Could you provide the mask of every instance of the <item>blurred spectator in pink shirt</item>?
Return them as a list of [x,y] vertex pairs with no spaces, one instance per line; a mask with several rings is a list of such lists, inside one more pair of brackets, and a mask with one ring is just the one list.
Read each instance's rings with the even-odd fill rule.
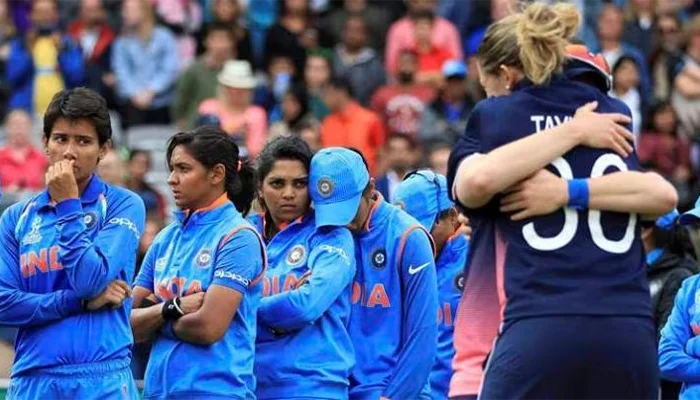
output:
[[252,105],[252,91],[256,85],[256,80],[253,75],[251,65],[246,61],[227,61],[218,77],[219,85],[219,97],[206,100],[199,106],[199,124],[217,124],[239,142],[243,156],[255,157],[262,148],[265,142],[267,133],[267,116],[265,110],[258,106]]
[[6,119],[6,130],[8,137],[7,145],[0,149],[0,182],[5,193],[19,194],[26,191],[33,192],[41,190],[44,186],[44,177],[47,166],[47,160],[45,154],[31,143],[32,125],[32,119],[26,111],[18,109],[9,113]]
[[[410,15],[427,11],[434,13],[436,8],[436,0],[407,0],[407,4],[409,9],[408,15],[395,22],[391,27],[387,39],[385,58],[387,72],[392,76],[397,72],[399,55],[402,49],[415,48],[414,25]],[[456,28],[447,20],[441,17],[436,17],[434,23],[432,33],[432,44],[437,48],[442,48],[451,53],[456,58],[463,59],[463,53],[460,37]]]

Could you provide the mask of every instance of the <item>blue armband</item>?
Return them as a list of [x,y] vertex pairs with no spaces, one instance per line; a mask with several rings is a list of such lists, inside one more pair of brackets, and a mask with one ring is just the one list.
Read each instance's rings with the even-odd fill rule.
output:
[[588,208],[589,198],[589,188],[588,183],[586,179],[572,179],[568,181],[568,191],[569,195],[568,206],[578,210],[584,209]]

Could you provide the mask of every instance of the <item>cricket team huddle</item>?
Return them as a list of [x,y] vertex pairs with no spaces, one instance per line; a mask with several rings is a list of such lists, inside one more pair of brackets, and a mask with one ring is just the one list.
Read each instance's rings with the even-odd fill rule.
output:
[[636,157],[629,108],[609,96],[610,70],[602,57],[570,42],[579,28],[580,12],[570,3],[532,3],[488,27],[478,52],[481,83],[489,97],[477,104],[450,155],[447,177],[426,169],[410,172],[396,188],[392,205],[377,192],[365,156],[354,148],[328,147],[314,153],[299,136],[280,136],[268,142],[253,161],[242,158],[235,141],[217,126],[207,125],[172,135],[167,142],[168,183],[178,210],[137,267],[137,251],[146,218],[143,202],[135,193],[103,182],[94,172],[111,143],[111,123],[105,99],[87,88],[59,91],[44,114],[43,140],[50,165],[44,191],[7,209],[0,220],[0,324],[19,327],[8,399],[139,399],[130,367],[133,343],[152,342],[142,393],[145,399],[353,399],[359,400],[569,398],[657,399],[661,377],[684,383],[680,398],[693,398],[700,376],[700,357],[695,358],[697,278],[685,280],[658,345],[640,231],[673,211],[679,198],[673,186],[656,173],[643,172]]

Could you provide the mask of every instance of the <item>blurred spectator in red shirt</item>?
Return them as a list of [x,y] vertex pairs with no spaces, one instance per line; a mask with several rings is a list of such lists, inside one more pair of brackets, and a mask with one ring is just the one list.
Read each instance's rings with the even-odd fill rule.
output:
[[668,102],[662,102],[652,108],[650,115],[650,129],[642,133],[637,151],[640,163],[647,168],[654,170],[673,183],[679,193],[679,205],[689,205],[694,199],[690,186],[693,177],[690,159],[690,151],[688,142],[678,135],[678,120],[674,109]]
[[102,0],[82,0],[80,6],[80,16],[68,28],[69,35],[80,45],[84,59],[85,68],[84,73],[85,86],[95,91],[105,97],[111,106],[115,106],[114,92],[115,78],[111,70],[111,48],[116,36],[113,30],[106,21],[106,13],[104,9]]
[[9,113],[5,121],[8,139],[6,147],[0,148],[0,180],[4,193],[20,195],[26,191],[33,192],[41,190],[44,186],[44,177],[47,166],[47,159],[44,153],[31,144],[32,126],[32,119],[26,111],[18,109]]
[[353,98],[351,86],[348,81],[342,78],[334,78],[329,84],[325,91],[324,97],[332,113],[323,121],[321,129],[321,143],[323,147],[337,146],[342,147],[354,147],[362,153],[369,164],[370,173],[373,177],[377,173],[378,155],[384,143],[385,137],[384,125],[378,116],[373,112],[360,106]]
[[455,54],[445,47],[434,45],[431,41],[431,36],[434,26],[435,17],[431,12],[425,11],[426,12],[417,13],[412,17],[414,26],[415,50],[418,56],[418,73],[416,77],[417,83],[425,83],[438,88],[443,84],[442,70],[443,65],[449,60],[454,58]]
[[416,83],[416,78],[418,71],[418,56],[413,50],[404,50],[399,57],[399,67],[397,75],[397,83],[392,84],[381,87],[376,91],[371,100],[371,109],[381,116],[390,132],[412,135],[417,135],[420,129],[422,116],[427,106],[435,97],[436,93],[434,88],[429,85]]

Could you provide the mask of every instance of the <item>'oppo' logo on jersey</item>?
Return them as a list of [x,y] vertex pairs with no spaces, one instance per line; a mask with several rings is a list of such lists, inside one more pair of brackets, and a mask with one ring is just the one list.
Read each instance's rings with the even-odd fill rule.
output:
[[320,246],[319,245],[319,250],[338,255],[346,264],[346,265],[350,265],[350,259],[346,253],[342,248],[325,244]]
[[133,222],[128,219],[124,218],[113,218],[107,223],[109,224],[113,224],[125,227],[132,232],[136,236],[137,240],[140,240],[140,235],[138,231],[137,226]]
[[227,279],[241,283],[246,287],[250,285],[250,280],[243,277],[237,274],[221,269],[217,269],[214,274],[215,278],[223,279]]

